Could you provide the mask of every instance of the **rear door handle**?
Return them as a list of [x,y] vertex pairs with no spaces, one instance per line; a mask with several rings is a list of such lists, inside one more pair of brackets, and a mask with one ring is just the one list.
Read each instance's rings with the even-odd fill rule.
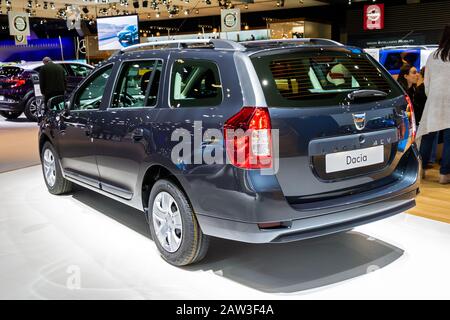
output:
[[144,130],[142,128],[138,128],[133,131],[131,136],[134,141],[138,141],[144,138]]

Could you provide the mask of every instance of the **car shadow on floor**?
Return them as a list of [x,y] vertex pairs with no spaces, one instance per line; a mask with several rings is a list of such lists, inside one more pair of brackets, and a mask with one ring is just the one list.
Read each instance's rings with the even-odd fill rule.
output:
[[[212,271],[217,275],[261,291],[269,293],[293,293],[338,283],[342,281],[358,277],[382,268],[390,264],[402,256],[405,251],[392,245],[359,232],[352,231],[318,238],[282,244],[249,244],[215,238],[211,238],[208,254],[202,262],[183,268],[189,271]],[[132,208],[89,190],[77,187],[72,197],[133,230],[151,239],[145,217],[141,212]]]
[[361,276],[385,267],[402,256],[405,251],[394,246],[359,232],[351,231],[318,238],[282,244],[249,244],[217,239],[212,239],[208,254],[202,264],[186,267],[190,270],[212,271],[218,275],[261,291],[269,293],[291,293],[318,288]]
[[20,118],[13,119],[9,119],[3,118],[1,119],[5,121],[5,122],[18,123],[35,123],[35,121],[31,121],[26,118],[18,117]]

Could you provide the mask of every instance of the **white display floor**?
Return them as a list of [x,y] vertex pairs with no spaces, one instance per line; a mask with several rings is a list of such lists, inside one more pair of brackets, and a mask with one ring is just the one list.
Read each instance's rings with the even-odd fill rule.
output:
[[351,232],[295,243],[271,245],[253,245],[213,239],[208,256],[204,262],[191,267],[177,268],[166,263],[160,258],[153,242],[148,235],[146,221],[140,212],[90,191],[80,188],[71,195],[53,196],[46,191],[39,165],[0,174],[0,299],[298,299],[331,299],[450,298],[450,225],[405,214],[360,227]]

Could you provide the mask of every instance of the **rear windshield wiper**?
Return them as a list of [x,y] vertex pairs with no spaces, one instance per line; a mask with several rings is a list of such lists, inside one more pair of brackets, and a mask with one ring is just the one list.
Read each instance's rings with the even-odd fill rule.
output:
[[366,89],[362,90],[355,90],[348,94],[347,98],[352,101],[357,99],[368,98],[383,98],[387,97],[388,93],[379,90],[375,90]]

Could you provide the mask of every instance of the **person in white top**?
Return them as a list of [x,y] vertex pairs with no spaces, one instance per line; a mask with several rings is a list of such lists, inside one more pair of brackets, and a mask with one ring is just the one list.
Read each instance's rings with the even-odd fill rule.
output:
[[438,50],[433,54],[429,58],[426,65],[425,84],[425,90],[427,98],[423,114],[418,130],[417,136],[422,138],[420,150],[424,170],[430,158],[433,142],[439,131],[443,132],[444,145],[441,163],[439,182],[443,184],[450,183],[450,25],[445,28]]

